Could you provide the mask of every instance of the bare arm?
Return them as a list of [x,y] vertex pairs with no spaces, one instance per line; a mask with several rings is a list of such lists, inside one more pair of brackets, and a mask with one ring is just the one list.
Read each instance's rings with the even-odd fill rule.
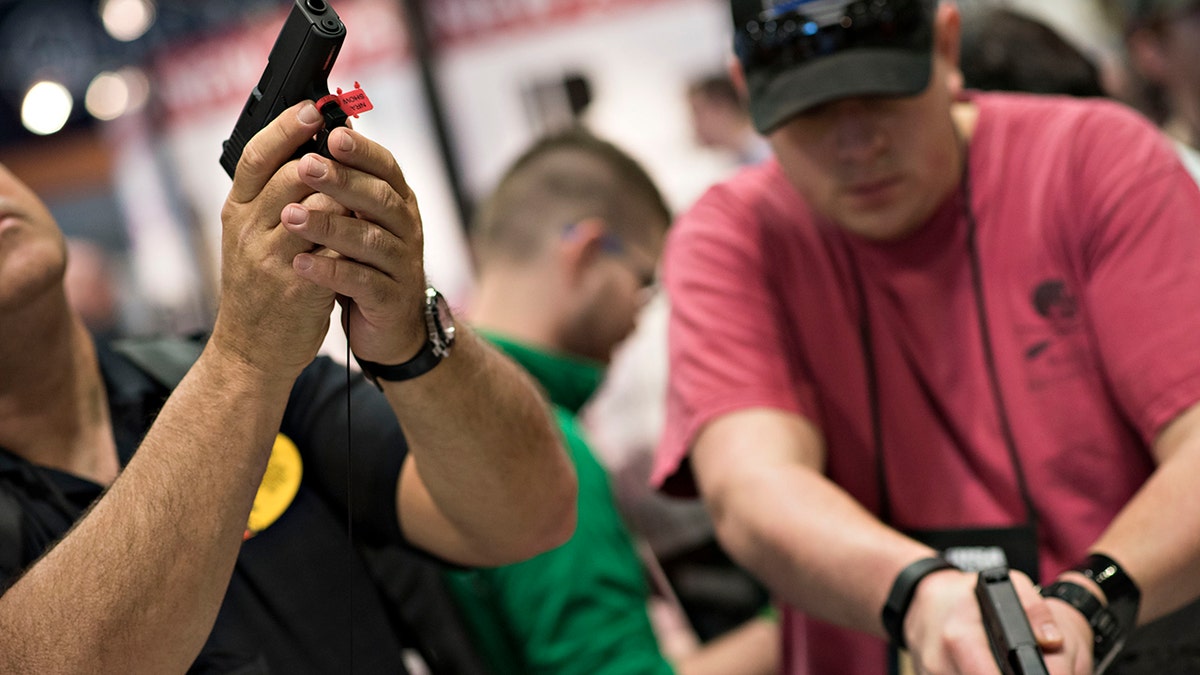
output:
[[413,452],[402,473],[398,499],[403,530],[412,540],[451,560],[470,565],[501,565],[524,560],[567,541],[574,529],[576,488],[573,468],[561,447],[541,398],[522,370],[472,333],[463,333],[450,357],[428,374],[409,382],[385,384],[385,392],[400,416]]
[[150,673],[183,672],[193,662],[210,631],[232,572],[248,515],[291,385],[247,376],[240,364],[207,351],[179,386],[127,468],[77,526],[26,573],[0,600],[0,672],[109,672]]
[[[700,432],[690,457],[702,494],[712,510],[719,538],[732,556],[766,583],[775,594],[817,618],[885,638],[880,613],[895,578],[908,563],[933,555],[935,551],[887,526],[823,475],[825,445],[814,426],[793,414],[767,410],[745,410],[716,419]],[[974,576],[950,570],[931,574],[918,587],[904,627],[907,640],[919,664],[933,672],[995,673],[973,592]],[[1052,647],[1060,647],[1060,633],[1045,633],[1056,617],[1023,576],[1018,588],[1039,638]],[[1073,650],[1049,664],[1053,672],[1084,672],[1067,663],[1076,656]]]
[[1200,557],[1200,492],[1196,488],[1196,477],[1200,475],[1200,403],[1193,406],[1163,430],[1152,449],[1159,466],[1092,548],[1116,559],[1141,588],[1139,623],[1151,621],[1179,608],[1200,595],[1200,582],[1195,573],[1196,562]]
[[907,563],[932,554],[931,550],[887,527],[821,474],[824,461],[823,441],[810,423],[792,414],[765,410],[738,411],[713,421],[700,433],[690,458],[703,495],[712,510],[719,539],[735,559],[761,578],[776,594],[821,619],[885,637],[879,614],[894,578]]
[[781,644],[780,625],[776,619],[765,617],[756,617],[707,643],[680,659],[674,664],[678,675],[726,675],[730,673],[738,673],[742,675],[774,675],[781,671]]
[[278,215],[284,204],[312,193],[301,183],[276,170],[319,124],[319,115],[306,124],[293,108],[248,144],[222,218],[224,224],[221,308],[207,348],[163,408],[132,461],[87,515],[0,599],[0,672],[103,672],[146,673],[185,672],[207,638],[225,593],[254,498],[295,377],[315,354],[327,324],[333,296],[294,274],[290,260],[309,244],[280,231]]
[[[397,504],[403,530],[412,542],[442,557],[468,565],[500,565],[525,559],[564,542],[573,531],[576,487],[573,469],[560,443],[547,408],[528,376],[461,325],[458,341],[448,358],[427,374],[405,382],[384,382],[384,391],[404,429],[411,453],[399,482]],[[349,215],[300,208],[303,218],[284,219],[290,231],[338,254],[297,256],[297,273],[341,296],[349,340],[356,356],[378,363],[397,364],[412,358],[427,339],[422,307],[426,282],[423,261],[423,231],[415,197],[390,152],[353,130],[342,128],[331,133],[329,146],[336,162],[310,154],[300,161],[297,174],[310,186],[347,208]]]

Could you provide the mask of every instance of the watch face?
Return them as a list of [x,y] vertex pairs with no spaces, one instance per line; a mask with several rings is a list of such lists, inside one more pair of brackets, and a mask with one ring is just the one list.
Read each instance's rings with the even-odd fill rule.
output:
[[426,291],[427,299],[427,319],[429,323],[430,339],[433,343],[435,352],[444,357],[453,345],[455,338],[456,326],[448,303],[441,293],[431,287]]

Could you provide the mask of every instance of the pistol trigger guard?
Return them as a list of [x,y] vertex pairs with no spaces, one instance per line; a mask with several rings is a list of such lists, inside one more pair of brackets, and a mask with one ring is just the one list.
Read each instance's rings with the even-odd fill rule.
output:
[[332,159],[328,149],[328,137],[334,128],[345,126],[348,118],[335,95],[329,95],[317,100],[317,106],[325,120],[323,127],[315,134],[314,141],[303,146],[298,154],[300,156],[307,152],[314,152],[328,158]]

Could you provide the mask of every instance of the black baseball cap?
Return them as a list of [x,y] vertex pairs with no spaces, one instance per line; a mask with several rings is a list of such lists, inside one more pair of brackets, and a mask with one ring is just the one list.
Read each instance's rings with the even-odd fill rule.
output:
[[816,106],[843,98],[870,95],[913,96],[927,88],[932,67],[933,29],[937,0],[731,0],[735,51],[746,75],[751,115],[756,129],[766,135],[794,116]]

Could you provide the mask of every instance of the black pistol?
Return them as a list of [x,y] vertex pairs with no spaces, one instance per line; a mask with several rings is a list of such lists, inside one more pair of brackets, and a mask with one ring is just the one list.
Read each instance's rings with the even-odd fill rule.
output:
[[984,570],[979,573],[976,590],[985,628],[994,657],[1004,675],[1044,675],[1048,673],[1036,640],[1006,568],[1001,567]]
[[[344,24],[326,0],[294,0],[294,4],[268,57],[268,62],[260,80],[249,96],[229,139],[223,142],[220,164],[232,178],[246,143],[260,130],[287,108],[303,100],[319,101],[329,96],[328,77],[346,36]],[[338,126],[344,126],[347,117],[336,100],[329,98],[320,108],[325,118],[325,126],[315,139],[302,147],[296,157],[312,151],[327,156],[326,140],[329,132]]]

